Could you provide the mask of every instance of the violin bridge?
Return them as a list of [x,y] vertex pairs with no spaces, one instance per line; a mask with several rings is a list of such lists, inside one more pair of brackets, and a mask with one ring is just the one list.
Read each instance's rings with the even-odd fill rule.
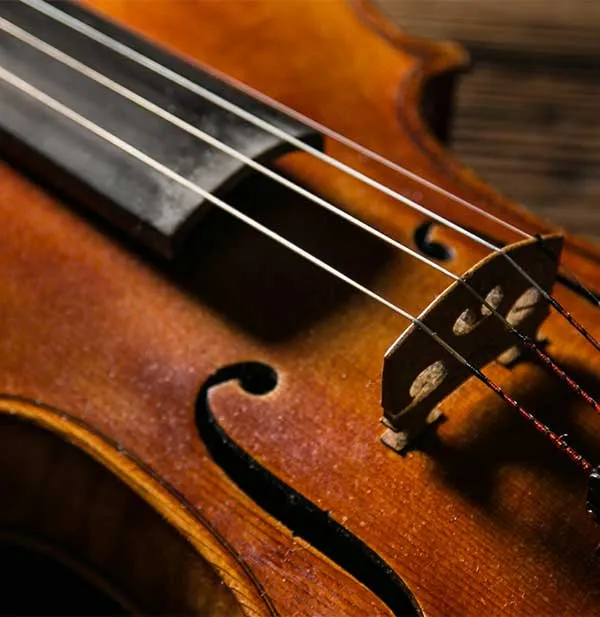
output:
[[[383,424],[387,427],[381,442],[398,452],[406,449],[420,433],[442,415],[439,403],[471,376],[471,372],[420,328],[411,324],[386,352],[383,365],[382,388]],[[514,266],[504,255],[510,256],[544,291],[551,292],[556,279],[563,241],[561,235],[549,235],[539,239],[526,240],[506,247],[500,252],[491,254],[468,271],[462,278],[481,298],[518,331],[532,340],[537,340],[540,326],[549,313],[548,301]],[[461,282],[457,281],[436,299],[418,318],[476,368],[482,368],[494,360],[511,367],[520,358],[522,350],[514,333]]]

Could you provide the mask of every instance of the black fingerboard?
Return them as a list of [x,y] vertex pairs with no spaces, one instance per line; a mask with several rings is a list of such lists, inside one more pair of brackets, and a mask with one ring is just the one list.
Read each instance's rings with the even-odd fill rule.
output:
[[[0,149],[8,160],[72,196],[77,203],[94,210],[129,234],[164,256],[173,256],[181,242],[212,204],[196,192],[141,161],[5,81],[0,79]],[[0,67],[210,193],[221,197],[251,169],[243,163],[66,65],[2,30],[0,34]],[[242,119],[218,105],[22,2],[0,1],[0,16],[18,27],[236,150],[248,158],[267,164],[275,157],[292,149],[287,142]],[[180,59],[97,15],[71,3],[61,2],[46,5],[82,22],[272,125],[299,139],[320,148],[321,137],[305,126],[256,100],[198,67]],[[202,36],[202,25],[198,23],[198,36]]]

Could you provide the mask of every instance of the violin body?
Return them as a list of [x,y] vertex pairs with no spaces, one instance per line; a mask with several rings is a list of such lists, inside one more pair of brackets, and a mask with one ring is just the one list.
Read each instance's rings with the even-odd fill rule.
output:
[[[0,382],[2,422],[0,456],[0,525],[15,537],[33,537],[81,562],[131,607],[145,612],[264,615],[387,615],[413,612],[429,615],[592,615],[600,613],[600,567],[595,552],[600,532],[585,510],[586,478],[482,384],[471,379],[442,403],[447,420],[426,434],[407,455],[399,455],[380,444],[381,370],[384,353],[408,323],[222,213],[210,213],[177,265],[166,264],[11,164],[0,169]],[[85,4],[170,50],[241,81],[531,234],[554,230],[494,192],[452,158],[428,128],[423,115],[443,134],[451,76],[466,63],[462,50],[450,43],[428,43],[396,31],[362,1],[150,2],[94,0]],[[260,178],[234,189],[248,211],[346,269],[416,315],[449,286],[446,278]],[[278,158],[275,168],[402,243],[415,246],[415,232],[428,218],[299,151]],[[561,433],[567,433],[592,460],[600,442],[600,419],[539,366],[527,360],[509,368],[493,364],[486,369],[496,382]],[[504,244],[516,240],[507,229],[327,137],[326,152],[455,222]],[[592,393],[600,393],[600,359],[555,312],[542,326],[550,355]],[[485,250],[454,231],[435,225],[431,239],[449,249],[445,265],[459,276],[487,255]],[[586,242],[566,236],[563,263],[593,289],[600,289],[600,251]],[[555,295],[597,338],[600,334],[594,306],[577,292],[557,284]]]

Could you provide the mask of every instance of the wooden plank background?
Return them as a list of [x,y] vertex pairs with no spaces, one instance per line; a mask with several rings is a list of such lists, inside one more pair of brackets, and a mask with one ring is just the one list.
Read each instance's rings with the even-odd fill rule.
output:
[[578,234],[600,241],[600,70],[600,0],[431,0],[375,0],[380,7],[396,24],[412,33],[436,39],[452,39],[460,42],[469,50],[474,66],[459,82],[453,128],[452,147],[459,158],[472,167],[493,186],[541,215]]

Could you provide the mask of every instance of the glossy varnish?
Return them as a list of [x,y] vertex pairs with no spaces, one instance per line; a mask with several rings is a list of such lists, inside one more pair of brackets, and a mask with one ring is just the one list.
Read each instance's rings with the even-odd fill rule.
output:
[[[0,172],[0,316],[0,382],[4,397],[1,410],[33,421],[73,441],[124,480],[166,518],[216,570],[247,614],[387,614],[389,609],[370,591],[258,507],[211,458],[195,424],[199,390],[217,369],[256,360],[271,366],[279,378],[275,390],[263,396],[247,394],[233,381],[209,390],[208,404],[219,427],[251,457],[346,528],[394,569],[427,615],[590,614],[598,613],[598,568],[595,551],[600,532],[584,511],[585,478],[487,389],[471,380],[443,403],[448,420],[423,439],[416,450],[402,458],[379,443],[381,360],[386,349],[406,325],[398,316],[351,291],[217,212],[198,231],[198,245],[178,267],[148,264],[97,221],[84,219],[74,204],[66,205],[6,165]],[[341,2],[254,2],[250,12],[244,2],[145,3],[97,1],[96,8],[169,47],[244,81],[531,232],[548,229],[521,209],[503,200],[445,154],[422,124],[418,107],[425,81],[462,63],[462,52],[451,44],[432,45],[397,33],[364,5]],[[334,221],[263,180],[229,196],[281,231],[289,232],[409,310],[418,313],[448,284],[441,275]],[[540,368],[526,361],[512,370],[492,365],[488,373],[510,393],[577,444],[591,459],[598,450],[600,421]],[[297,152],[280,161],[280,169],[408,245],[424,217]],[[507,231],[338,145],[329,144],[329,152],[458,222],[504,241],[516,240]],[[600,362],[563,319],[553,315],[543,327],[552,356],[590,391],[597,393]],[[567,237],[565,262],[592,286],[600,287],[597,250]],[[447,267],[460,274],[485,255],[484,250],[452,232],[435,229],[435,238],[453,248]],[[598,336],[595,308],[576,294],[558,286],[556,294]]]

